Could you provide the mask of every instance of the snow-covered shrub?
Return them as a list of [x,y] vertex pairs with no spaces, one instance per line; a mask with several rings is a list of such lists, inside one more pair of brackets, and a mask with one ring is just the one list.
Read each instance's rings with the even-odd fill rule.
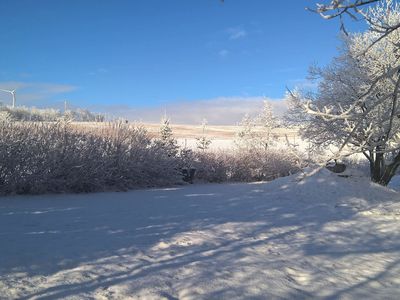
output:
[[241,182],[260,181],[264,180],[266,181],[295,173],[300,170],[301,165],[296,157],[286,152],[275,150],[243,151],[234,150],[229,152],[195,152],[193,156],[194,157],[193,164],[196,169],[196,179],[208,182],[223,182],[228,181]]
[[193,153],[193,160],[192,164],[195,169],[196,167],[196,180],[208,182],[222,182],[229,181],[230,177],[230,160],[232,156],[228,154],[221,152],[211,152],[197,151]]
[[87,192],[107,190],[125,190],[130,188],[169,185],[180,182],[180,175],[176,167],[176,158],[169,156],[165,149],[161,148],[149,138],[146,131],[142,128],[114,125],[106,131],[102,130],[89,132],[74,129],[66,122],[48,123],[23,123],[3,121],[0,125],[0,194],[19,193],[72,192]]
[[[196,169],[195,181],[212,182],[268,180],[295,172],[298,168],[296,158],[282,151],[278,152],[273,150],[245,151],[233,150],[229,152],[194,151],[186,149],[178,149],[175,143],[163,143],[158,139],[152,139],[143,127],[130,125],[123,122],[113,123],[106,126],[76,126],[67,121],[51,122],[16,122],[4,117],[0,122],[0,194],[35,194],[53,192],[89,192],[109,190],[125,190],[138,187],[147,187],[164,186],[182,183],[183,170]],[[163,141],[172,140],[172,135]],[[176,149],[176,154],[170,153]]]
[[300,167],[298,159],[294,156],[284,151],[276,150],[264,150],[240,152],[235,155],[231,158],[231,181],[248,181],[271,180],[279,177],[286,176],[299,171]]

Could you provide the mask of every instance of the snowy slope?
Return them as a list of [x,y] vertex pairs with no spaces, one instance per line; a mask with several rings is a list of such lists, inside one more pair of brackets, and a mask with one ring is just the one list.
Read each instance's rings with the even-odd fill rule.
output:
[[371,183],[356,172],[350,178],[343,178],[324,170],[300,181],[296,175],[267,183],[245,184],[197,185],[165,189],[142,190],[125,193],[105,193],[85,195],[58,195],[0,198],[0,298],[9,299],[245,299],[359,298],[396,299],[400,293],[400,205],[398,193]]

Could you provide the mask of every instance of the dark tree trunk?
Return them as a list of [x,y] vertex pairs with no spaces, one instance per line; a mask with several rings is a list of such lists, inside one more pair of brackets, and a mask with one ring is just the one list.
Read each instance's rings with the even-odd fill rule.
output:
[[370,161],[370,168],[371,180],[374,182],[384,186],[387,186],[394,175],[395,175],[396,171],[400,165],[400,151],[393,159],[393,160],[390,164],[386,164],[385,161],[384,154],[382,153],[370,154],[369,163]]
[[371,179],[372,181],[380,184],[381,179],[384,169],[385,164],[384,160],[384,156],[383,153],[376,153],[374,158],[370,162],[371,175]]

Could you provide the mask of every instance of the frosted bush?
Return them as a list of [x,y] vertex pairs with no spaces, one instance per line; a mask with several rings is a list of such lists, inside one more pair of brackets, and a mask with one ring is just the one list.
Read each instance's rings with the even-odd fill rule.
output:
[[265,181],[292,174],[300,170],[301,166],[297,158],[294,156],[281,151],[273,150],[245,151],[234,150],[230,152],[213,152],[209,153],[197,152],[194,156],[194,165],[197,169],[196,174],[196,178],[203,181],[212,182],[220,182],[231,181],[238,182]]
[[212,182],[224,182],[229,180],[230,168],[230,158],[231,156],[224,153],[218,152],[208,152],[200,151],[194,153],[193,158],[193,165],[196,169],[196,179],[201,181]]
[[75,130],[67,123],[63,122],[51,123],[24,123],[2,122],[0,126],[0,194],[18,193],[73,192],[87,192],[109,190],[125,190],[130,188],[169,185],[179,182],[179,170],[175,169],[176,159],[169,157],[165,150],[159,148],[148,136],[144,129],[119,126],[109,128],[106,135],[104,131],[94,132],[87,132]]
[[113,123],[107,126],[87,127],[77,127],[65,121],[53,122],[15,122],[5,118],[0,121],[0,194],[30,194],[71,192],[118,191],[141,187],[166,186],[183,183],[183,171],[192,168],[196,169],[195,181],[210,182],[245,181],[269,180],[298,171],[298,163],[295,157],[284,152],[275,152],[271,150],[219,152],[192,151],[185,149],[175,149],[157,139],[152,139],[144,128],[123,123]]

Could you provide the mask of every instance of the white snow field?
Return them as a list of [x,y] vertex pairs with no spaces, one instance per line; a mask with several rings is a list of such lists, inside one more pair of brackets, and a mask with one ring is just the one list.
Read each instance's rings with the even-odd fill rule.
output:
[[192,185],[163,189],[140,190],[123,193],[105,193],[78,195],[55,195],[0,198],[0,298],[5,299],[303,299],[317,298],[332,299],[400,299],[400,193],[371,183],[355,170],[348,179],[323,170],[300,181],[298,175],[279,179],[268,183]]

